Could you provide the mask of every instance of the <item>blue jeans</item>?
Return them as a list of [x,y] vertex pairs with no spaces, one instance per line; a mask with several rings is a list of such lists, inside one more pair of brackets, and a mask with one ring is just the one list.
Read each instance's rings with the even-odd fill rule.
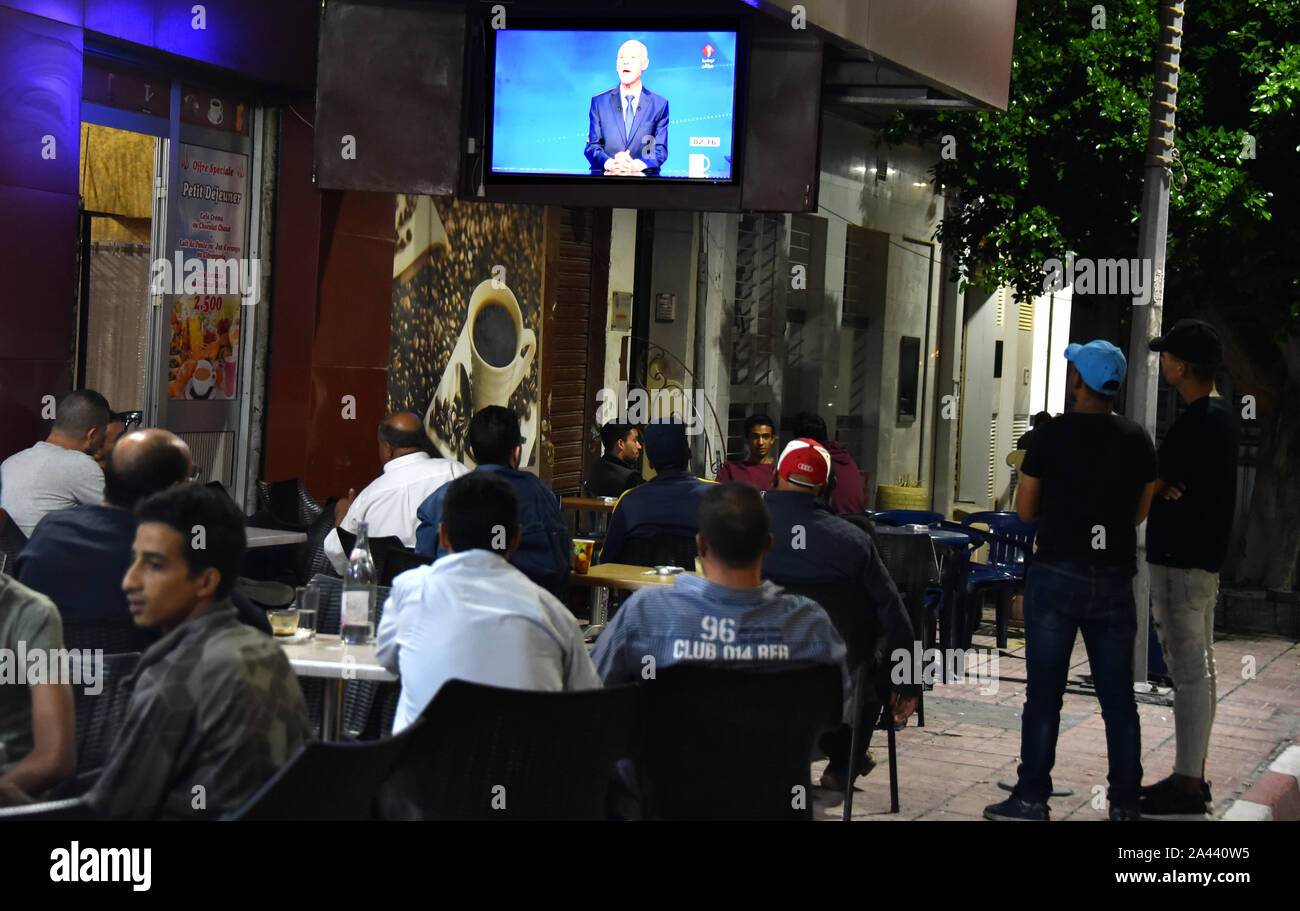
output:
[[1133,689],[1133,663],[1137,613],[1132,590],[1132,572],[1074,562],[1034,562],[1028,572],[1024,600],[1026,635],[1027,690],[1022,723],[1021,761],[1016,796],[1031,802],[1046,802],[1050,794],[1063,695],[1076,633],[1082,632],[1104,721],[1109,757],[1109,799],[1113,805],[1129,807],[1137,804],[1142,771],[1140,761],[1140,730]]

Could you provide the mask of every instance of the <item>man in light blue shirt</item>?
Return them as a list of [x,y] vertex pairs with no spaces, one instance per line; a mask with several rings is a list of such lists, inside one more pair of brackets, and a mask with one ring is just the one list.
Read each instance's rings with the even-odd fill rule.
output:
[[440,490],[439,548],[445,555],[432,564],[402,573],[395,579],[378,630],[376,655],[381,664],[401,677],[402,688],[393,728],[394,734],[415,721],[445,682],[452,679],[515,689],[551,691],[589,689],[601,686],[575,618],[558,600],[505,560],[520,540],[519,503],[512,485],[498,472],[475,471],[456,479]]
[[640,589],[620,608],[598,640],[592,656],[602,679],[609,685],[641,680],[652,660],[655,670],[684,661],[744,668],[783,668],[811,664],[838,664],[844,672],[846,695],[849,691],[845,645],[825,611],[813,600],[784,592],[779,586],[761,579],[763,557],[772,546],[769,514],[758,490],[743,482],[712,485],[699,504],[697,544],[705,577],[678,575],[675,585]]

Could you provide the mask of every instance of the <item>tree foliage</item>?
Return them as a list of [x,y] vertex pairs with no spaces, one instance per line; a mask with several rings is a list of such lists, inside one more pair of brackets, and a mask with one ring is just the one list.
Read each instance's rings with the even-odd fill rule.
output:
[[[1300,545],[1300,486],[1294,464],[1300,456],[1300,185],[1300,129],[1296,100],[1300,92],[1300,0],[1186,0],[1170,203],[1164,321],[1200,313],[1220,327],[1238,390],[1258,397],[1262,446],[1248,538],[1245,575],[1271,585],[1287,585]],[[988,287],[1007,285],[1023,298],[1042,294],[1045,261],[1072,252],[1078,257],[1127,259],[1136,256],[1160,14],[1159,0],[1037,0],[1019,3],[1007,112],[899,113],[885,133],[886,141],[955,139],[956,156],[941,159],[934,170],[951,203],[938,233],[962,277]],[[1105,28],[1097,28],[1097,7],[1104,7]]]

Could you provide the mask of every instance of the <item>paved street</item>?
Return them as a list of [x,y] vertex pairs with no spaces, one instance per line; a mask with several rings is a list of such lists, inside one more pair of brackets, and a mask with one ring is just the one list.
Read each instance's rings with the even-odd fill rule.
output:
[[[984,807],[1007,796],[996,782],[1015,779],[1024,693],[1024,641],[1013,638],[999,660],[998,693],[981,695],[987,685],[974,681],[974,659],[966,683],[937,686],[925,695],[926,727],[916,727],[915,716],[898,736],[900,813],[889,814],[886,732],[874,732],[871,750],[878,764],[869,777],[859,779],[853,814],[855,820],[939,819],[978,820]],[[1206,775],[1212,786],[1216,819],[1248,788],[1282,747],[1300,742],[1300,645],[1286,639],[1233,636],[1217,639],[1218,705]],[[1090,673],[1081,637],[1072,656],[1071,683],[1065,695],[1053,782],[1056,789],[1073,788],[1073,795],[1051,799],[1052,819],[1105,820],[1106,812],[1092,807],[1093,787],[1106,785],[1107,754],[1102,717],[1095,698],[1087,694],[1080,678]],[[1144,782],[1154,782],[1171,772],[1175,746],[1173,714],[1168,696],[1140,696]],[[841,796],[813,787],[815,818],[839,820],[842,810]],[[976,634],[975,648],[993,649],[993,636]],[[1247,657],[1254,658],[1255,679],[1242,679]],[[812,780],[815,786],[825,762],[814,763]]]

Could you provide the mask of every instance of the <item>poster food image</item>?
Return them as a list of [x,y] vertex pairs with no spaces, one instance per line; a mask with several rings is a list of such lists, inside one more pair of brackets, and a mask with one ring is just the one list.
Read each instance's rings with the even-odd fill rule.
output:
[[424,416],[427,433],[442,455],[473,465],[466,442],[468,423],[475,412],[488,405],[508,406],[519,416],[522,436],[520,467],[535,465],[540,411],[539,394],[544,208],[536,206],[471,204],[451,199],[398,195],[395,217],[396,234],[388,390],[390,410],[409,410]]
[[237,295],[193,295],[174,298],[168,357],[168,399],[215,400],[229,400],[235,398],[237,373],[237,356],[240,332],[241,297]]
[[[181,178],[176,253],[184,265],[173,271],[173,283],[179,285],[195,261],[203,263],[202,293],[177,295],[172,300],[168,362],[168,399],[230,400],[236,397],[242,293],[253,289],[242,287],[256,281],[256,273],[244,256],[247,221],[247,186],[246,155],[185,144],[181,145]],[[214,269],[215,261],[223,261],[234,268]]]

